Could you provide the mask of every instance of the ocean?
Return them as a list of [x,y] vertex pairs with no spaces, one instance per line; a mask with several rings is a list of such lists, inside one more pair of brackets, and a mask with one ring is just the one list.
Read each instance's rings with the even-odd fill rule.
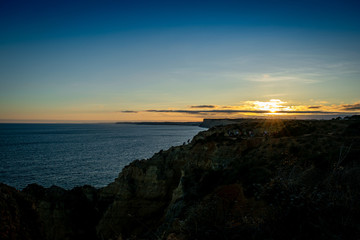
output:
[[181,145],[191,139],[199,132],[205,129],[193,126],[158,125],[112,124],[0,124],[0,182],[21,189],[32,183],[36,183],[46,187],[56,185],[69,190],[75,186],[90,185],[97,187],[102,187],[112,182],[118,175],[124,167],[134,160],[150,158],[155,153],[161,150],[165,150],[173,146]]

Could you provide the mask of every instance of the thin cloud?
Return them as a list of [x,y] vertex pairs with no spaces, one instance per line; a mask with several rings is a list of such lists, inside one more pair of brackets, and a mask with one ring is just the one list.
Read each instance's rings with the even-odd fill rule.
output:
[[245,76],[245,80],[253,82],[261,82],[265,83],[270,82],[295,82],[312,83],[316,83],[320,81],[318,80],[316,80],[307,76],[297,76],[285,75],[282,73],[276,73],[274,74],[267,74],[257,75],[259,74],[254,75],[250,75],[246,77]]
[[353,104],[346,104],[341,106],[343,110],[348,111],[356,111],[360,110],[360,103],[357,103]]
[[119,112],[123,113],[138,113],[138,111],[128,110],[124,110]]
[[216,106],[214,105],[196,105],[194,106],[189,107],[191,108],[216,108]]
[[307,108],[312,109],[318,109],[322,107],[320,106],[310,106]]
[[[146,110],[146,112],[159,113],[181,113],[194,114],[215,113],[235,114],[236,113],[274,113],[268,110]],[[326,111],[301,111],[293,110],[295,111],[289,110],[279,110],[281,111],[276,111],[276,113],[295,113],[300,114],[298,113],[315,114],[335,114],[340,112]]]
[[274,76],[267,74],[261,74],[263,75],[258,75],[248,76],[246,79],[246,80],[256,82],[270,82],[287,81],[292,81],[297,80],[297,78],[290,76]]
[[193,114],[212,113],[225,113],[229,114],[234,113],[266,113],[270,111],[256,110],[146,110],[146,112],[150,112],[165,113],[184,113]]
[[285,105],[286,102],[284,102],[278,99],[272,99],[267,102],[251,101],[247,101],[240,105],[236,106],[202,105],[192,105],[188,108],[182,109],[153,109],[137,111],[128,110],[120,111],[123,113],[157,113],[180,114],[185,114],[203,116],[219,116],[226,117],[226,115],[256,114],[310,114],[319,115],[346,114],[350,112],[354,113],[355,112],[360,110],[360,103],[338,105],[326,106],[322,104],[310,105]]
[[154,110],[145,110],[145,112],[156,113],[177,113],[194,114],[203,114],[210,113],[213,111],[209,111],[203,110],[204,111],[198,110],[156,110],[152,109]]

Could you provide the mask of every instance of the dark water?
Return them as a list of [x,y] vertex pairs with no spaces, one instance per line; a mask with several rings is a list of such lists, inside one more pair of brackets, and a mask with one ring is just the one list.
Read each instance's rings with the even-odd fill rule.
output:
[[163,149],[167,149],[172,146],[180,145],[204,129],[198,127],[186,126],[158,126],[107,124],[0,124],[0,182],[22,189],[28,184],[37,183],[47,187],[55,185],[68,189],[87,184],[97,187],[102,187],[113,181],[124,166],[137,159],[149,158],[155,153]]

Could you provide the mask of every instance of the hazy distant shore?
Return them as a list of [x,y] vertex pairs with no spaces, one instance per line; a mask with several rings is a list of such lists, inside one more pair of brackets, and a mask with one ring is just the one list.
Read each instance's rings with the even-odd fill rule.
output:
[[144,125],[173,125],[190,126],[199,126],[203,123],[201,122],[116,122],[116,124],[127,124]]
[[[205,128],[209,128],[217,126],[222,126],[232,124],[238,124],[243,122],[256,121],[260,120],[261,119],[253,118],[255,119],[247,118],[236,118],[232,119],[230,118],[226,118],[224,119],[205,119],[204,118],[202,122],[116,122],[116,124],[125,124],[146,125],[170,125],[191,126],[197,126]],[[287,119],[290,120],[327,120],[323,118],[325,116],[319,116],[319,118],[307,118],[305,115],[303,119]],[[328,120],[332,117],[332,119],[343,119],[345,120],[351,118],[351,116],[344,116],[340,117],[336,114],[336,118],[333,116],[327,116]],[[352,118],[356,118],[356,115],[352,117]],[[282,119],[285,120],[286,118]]]

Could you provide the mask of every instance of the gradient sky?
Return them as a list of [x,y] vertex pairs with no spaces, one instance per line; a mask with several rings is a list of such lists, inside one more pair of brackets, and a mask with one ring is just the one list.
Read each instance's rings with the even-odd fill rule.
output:
[[277,112],[304,114],[359,114],[360,107],[360,1],[319,1],[315,0],[283,1],[270,0],[264,1],[119,1],[112,0],[87,1],[31,1],[1,0],[0,8],[0,122],[10,122],[165,121],[197,121],[203,118],[228,117],[266,116],[272,109],[263,105],[273,103]]

